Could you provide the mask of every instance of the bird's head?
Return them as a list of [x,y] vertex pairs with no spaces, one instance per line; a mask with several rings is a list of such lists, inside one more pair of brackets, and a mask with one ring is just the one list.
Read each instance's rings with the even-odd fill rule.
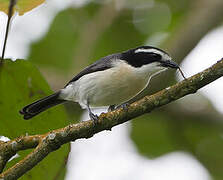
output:
[[132,49],[129,50],[122,53],[121,58],[123,60],[133,67],[139,70],[147,71],[151,71],[151,73],[157,73],[159,72],[167,69],[170,68],[178,69],[179,68],[178,64],[174,62],[170,56],[164,51],[158,48],[153,47],[149,46],[142,46]]

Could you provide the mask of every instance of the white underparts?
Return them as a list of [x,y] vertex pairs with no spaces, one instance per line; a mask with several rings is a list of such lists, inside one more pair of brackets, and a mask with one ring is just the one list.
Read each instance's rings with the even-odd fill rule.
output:
[[60,98],[66,100],[77,102],[85,109],[88,101],[91,107],[97,107],[113,105],[117,105],[126,102],[132,98],[140,92],[146,87],[148,83],[150,78],[154,75],[166,69],[166,68],[161,67],[155,62],[148,65],[145,65],[139,68],[135,68],[129,65],[123,61],[115,61],[112,68],[103,71],[99,71],[85,75],[76,81],[71,83],[65,88],[61,90]]

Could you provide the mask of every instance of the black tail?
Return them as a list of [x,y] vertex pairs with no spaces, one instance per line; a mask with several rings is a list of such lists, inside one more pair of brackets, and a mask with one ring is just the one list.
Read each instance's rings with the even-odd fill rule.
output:
[[37,101],[24,107],[23,109],[19,111],[20,113],[21,114],[25,116],[23,118],[27,120],[28,119],[29,119],[50,108],[54,106],[62,103],[66,101],[64,100],[59,99],[59,96],[60,92],[57,92],[53,94]]

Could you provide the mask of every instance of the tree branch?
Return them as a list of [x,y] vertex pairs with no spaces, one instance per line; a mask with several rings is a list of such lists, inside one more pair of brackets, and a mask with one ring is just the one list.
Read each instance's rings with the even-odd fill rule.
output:
[[14,140],[6,142],[2,141],[0,141],[0,172],[2,172],[5,166],[9,159],[15,155],[16,153],[17,152],[23,150],[34,148],[38,145],[41,139],[41,136],[39,135],[36,135],[32,136],[24,136],[17,138]]
[[127,110],[119,109],[115,111],[106,113],[102,113],[99,117],[99,121],[96,125],[91,120],[70,125],[64,128],[52,131],[48,133],[41,135],[19,137],[17,139],[2,143],[0,143],[0,164],[4,166],[6,162],[2,163],[1,159],[8,159],[14,155],[18,151],[32,148],[36,149],[18,163],[1,174],[0,173],[0,178],[7,180],[16,179],[20,177],[35,166],[42,160],[51,152],[57,150],[62,145],[71,141],[82,138],[90,138],[95,134],[102,131],[107,130],[111,130],[111,128],[115,126],[123,123],[129,120],[149,112],[159,107],[181,98],[189,94],[193,94],[199,89],[210,83],[223,76],[223,59],[215,64],[209,68],[185,80],[170,87],[164,89],[150,96],[147,96],[140,100],[130,105]]

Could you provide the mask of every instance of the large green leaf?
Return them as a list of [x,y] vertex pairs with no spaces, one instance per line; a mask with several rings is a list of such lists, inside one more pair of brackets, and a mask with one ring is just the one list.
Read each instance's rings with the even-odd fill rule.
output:
[[22,60],[16,60],[15,62],[8,60],[6,60],[0,72],[0,107],[1,129],[0,134],[6,136],[10,138],[14,138],[20,135],[41,133],[45,133],[50,130],[62,127],[67,123],[67,117],[64,111],[63,106],[58,106],[47,111],[42,113],[30,120],[23,120],[22,116],[19,114],[19,110],[24,106],[38,99],[48,95],[52,93],[47,83],[36,68],[32,66],[30,62]]
[[[3,65],[0,69],[0,135],[6,136],[12,139],[18,136],[29,134],[28,135],[45,133],[51,130],[63,127],[68,123],[66,114],[63,106],[59,106],[45,112],[44,112],[30,120],[24,120],[20,114],[19,115],[19,110],[24,106],[40,98],[52,93],[47,83],[39,72],[30,62],[23,60],[17,60],[14,62],[10,60],[5,60]],[[61,173],[60,179],[63,179],[65,171],[65,161],[68,155],[69,149],[69,145],[66,145],[61,148],[55,152],[51,154],[43,161],[39,164],[32,170],[21,179],[45,179],[47,176],[47,179],[54,179],[56,175],[60,175]],[[25,152],[19,152],[20,157],[13,160],[9,163],[9,166],[13,164],[24,157],[29,151]]]

